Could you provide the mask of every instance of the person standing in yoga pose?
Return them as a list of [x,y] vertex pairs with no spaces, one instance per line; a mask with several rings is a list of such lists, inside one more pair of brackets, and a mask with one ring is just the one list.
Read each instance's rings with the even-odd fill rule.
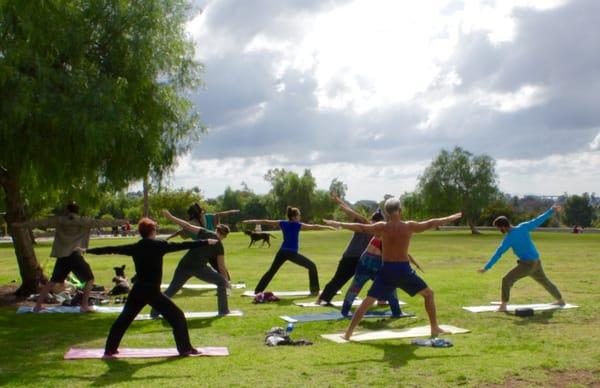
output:
[[[200,239],[217,239],[218,243],[189,250],[182,258],[179,262],[172,279],[164,294],[170,298],[174,296],[192,276],[211,284],[215,284],[217,288],[218,311],[219,315],[227,315],[229,311],[227,295],[227,288],[231,288],[228,278],[228,271],[225,263],[224,248],[221,240],[226,238],[230,231],[227,225],[220,224],[216,226],[216,233],[208,231],[201,226],[197,226],[175,217],[168,210],[163,210],[163,215],[169,220],[180,226],[187,232],[193,234],[195,240]],[[218,272],[208,265],[208,261],[214,258],[217,262]],[[158,318],[158,312],[153,308],[150,314],[153,318]]]
[[[195,226],[199,226],[209,232],[216,232],[216,225],[219,225],[220,217],[232,214],[238,213],[239,209],[235,209],[219,212],[212,214],[206,214],[204,209],[196,202],[187,209],[189,223]],[[191,233],[183,228],[167,237],[167,241],[175,237],[179,236],[185,239],[191,237],[196,237],[196,233]],[[216,257],[212,256],[207,261],[214,270],[219,271],[219,265]],[[229,273],[227,273],[226,280],[231,281]]]
[[419,233],[463,217],[461,212],[447,217],[427,220],[423,222],[403,221],[401,215],[401,202],[395,198],[390,198],[385,203],[385,210],[388,220],[372,224],[343,223],[329,220],[323,220],[326,224],[351,230],[368,233],[381,237],[382,245],[383,266],[376,276],[367,296],[355,313],[343,338],[349,340],[355,328],[362,319],[364,315],[377,299],[387,298],[396,288],[400,288],[412,296],[419,294],[423,297],[426,310],[430,321],[431,335],[434,336],[446,332],[438,325],[433,291],[427,285],[411,268],[408,250],[413,233]]
[[34,220],[14,224],[15,227],[30,227],[55,228],[55,235],[50,256],[57,258],[51,278],[42,288],[38,296],[36,304],[33,309],[35,313],[43,310],[42,305],[47,295],[57,283],[63,283],[70,272],[74,272],[78,279],[85,283],[80,310],[82,312],[91,312],[95,311],[89,306],[89,296],[94,283],[94,276],[90,266],[76,248],[87,248],[89,243],[90,230],[103,227],[123,225],[128,220],[97,220],[92,218],[79,216],[79,205],[72,201],[67,204],[64,216],[55,216],[40,220]]
[[219,240],[197,240],[192,242],[172,243],[156,239],[157,223],[148,218],[142,218],[138,224],[138,230],[142,239],[134,244],[87,249],[88,253],[97,255],[106,254],[116,254],[132,256],[135,266],[137,278],[130,292],[122,312],[112,326],[108,336],[105,348],[105,357],[111,357],[118,353],[118,348],[124,333],[141,310],[148,304],[158,311],[172,327],[177,349],[180,355],[198,354],[191,344],[186,320],[182,311],[166,296],[159,290],[162,278],[163,256],[167,253],[217,244]]
[[502,284],[501,303],[498,309],[500,311],[506,311],[508,302],[510,298],[510,291],[515,282],[524,277],[530,276],[545,288],[556,300],[554,303],[558,305],[564,305],[565,303],[559,290],[548,278],[545,273],[542,266],[539,254],[531,238],[530,233],[536,228],[543,224],[547,219],[551,217],[554,211],[561,211],[560,206],[554,205],[544,213],[532,220],[513,226],[505,216],[499,216],[493,221],[493,225],[498,228],[501,233],[506,235],[494,254],[486,265],[482,268],[478,270],[481,274],[487,272],[500,258],[510,247],[519,259],[516,266],[505,275],[502,280]]
[[[355,231],[339,262],[335,273],[331,279],[326,285],[316,301],[317,304],[329,304],[336,293],[354,276],[357,264],[362,254],[368,246],[371,236],[368,234]],[[332,199],[339,204],[341,210],[345,213],[355,222],[365,224],[369,223],[368,219],[355,211],[336,195],[332,193]],[[374,212],[371,218],[371,222],[375,222],[383,220],[383,215],[379,212]]]
[[271,266],[260,280],[255,289],[255,294],[263,292],[279,269],[288,260],[296,264],[308,269],[310,289],[311,295],[317,295],[319,291],[319,284],[317,268],[313,261],[298,253],[299,247],[299,234],[300,230],[321,230],[325,229],[334,230],[329,226],[309,224],[300,222],[301,213],[299,209],[288,205],[287,212],[288,221],[278,220],[246,220],[242,223],[249,224],[262,224],[281,228],[283,235],[283,241],[280,249],[277,253]]

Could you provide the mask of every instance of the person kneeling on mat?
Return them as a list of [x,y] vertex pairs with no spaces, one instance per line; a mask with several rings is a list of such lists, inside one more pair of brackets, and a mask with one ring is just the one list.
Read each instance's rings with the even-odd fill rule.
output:
[[186,320],[182,311],[166,296],[160,290],[162,276],[163,258],[165,254],[172,252],[216,244],[219,240],[197,240],[192,242],[172,243],[156,239],[157,229],[156,222],[148,218],[142,218],[138,224],[138,230],[142,239],[135,244],[87,249],[89,254],[116,254],[132,256],[135,266],[137,277],[122,312],[112,326],[108,336],[105,348],[105,357],[111,357],[118,353],[118,347],[125,332],[142,308],[149,304],[161,314],[172,327],[177,349],[180,355],[189,355],[199,353],[191,344]]

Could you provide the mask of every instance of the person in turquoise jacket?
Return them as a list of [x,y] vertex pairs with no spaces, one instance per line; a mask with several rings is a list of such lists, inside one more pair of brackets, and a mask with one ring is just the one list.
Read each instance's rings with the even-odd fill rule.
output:
[[544,287],[556,300],[555,304],[564,305],[565,303],[559,290],[550,280],[546,275],[541,264],[540,256],[531,238],[530,233],[552,216],[555,211],[560,211],[560,206],[554,205],[541,215],[529,221],[513,226],[505,216],[499,216],[493,221],[493,225],[505,236],[502,242],[486,265],[477,271],[484,273],[491,269],[492,267],[510,247],[518,258],[517,265],[504,276],[502,280],[502,287],[501,302],[498,311],[506,311],[508,302],[510,298],[510,291],[515,282],[524,277],[530,276]]

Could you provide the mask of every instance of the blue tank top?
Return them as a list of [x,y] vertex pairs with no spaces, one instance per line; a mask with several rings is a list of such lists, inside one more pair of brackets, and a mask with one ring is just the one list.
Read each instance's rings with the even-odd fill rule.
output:
[[299,234],[301,227],[301,223],[297,222],[287,221],[279,221],[280,227],[282,231],[283,235],[283,241],[280,249],[289,251],[298,252],[299,246]]

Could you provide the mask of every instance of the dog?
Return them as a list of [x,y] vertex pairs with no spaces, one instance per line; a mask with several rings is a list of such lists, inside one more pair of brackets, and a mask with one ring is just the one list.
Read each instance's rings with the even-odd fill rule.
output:
[[276,238],[275,236],[269,233],[265,232],[245,231],[244,233],[250,237],[250,243],[248,247],[248,248],[252,246],[256,241],[262,241],[261,247],[264,246],[265,242],[267,243],[269,247],[271,246],[270,241],[270,237]]
[[126,266],[122,265],[121,267],[114,267],[115,275],[112,280],[115,284],[109,293],[110,296],[115,295],[128,294],[130,291],[130,285],[128,280],[125,274],[124,270]]

